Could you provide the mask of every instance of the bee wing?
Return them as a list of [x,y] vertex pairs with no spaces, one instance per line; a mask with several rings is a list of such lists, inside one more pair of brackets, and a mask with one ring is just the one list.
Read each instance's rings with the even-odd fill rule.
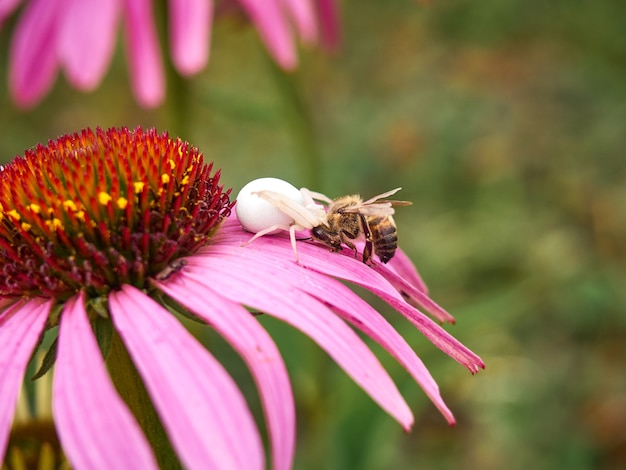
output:
[[373,197],[362,203],[364,205],[368,205],[373,203],[378,200],[392,195],[401,190],[401,187],[399,187],[394,189],[378,195]]
[[393,215],[395,211],[394,210],[391,203],[385,201],[385,202],[370,204],[363,203],[356,205],[344,208],[341,211],[345,213],[356,213],[367,216],[379,216],[381,217]]
[[389,202],[393,207],[404,206],[408,206],[414,204],[410,201],[392,200],[386,200],[383,202]]
[[396,188],[373,197],[359,204],[343,209],[343,212],[350,213],[357,213],[368,216],[389,216],[395,213],[393,207],[400,206],[407,206],[413,203],[409,201],[391,200],[384,200],[379,202],[375,202],[398,192],[401,188]]
[[320,205],[320,211],[314,211],[297,202],[292,200],[280,193],[269,190],[263,190],[254,193],[271,204],[290,217],[299,225],[306,229],[310,229],[325,222],[321,219],[322,217],[323,209]]

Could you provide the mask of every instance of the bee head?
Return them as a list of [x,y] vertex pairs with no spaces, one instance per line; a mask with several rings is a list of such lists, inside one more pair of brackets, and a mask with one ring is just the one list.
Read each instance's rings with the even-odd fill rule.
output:
[[342,243],[340,235],[325,225],[321,225],[311,229],[311,234],[314,239],[323,243],[335,250],[341,249],[341,243]]

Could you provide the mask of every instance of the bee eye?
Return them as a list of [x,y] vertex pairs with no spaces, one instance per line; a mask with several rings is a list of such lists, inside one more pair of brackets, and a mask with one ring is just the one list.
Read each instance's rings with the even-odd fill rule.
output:
[[311,230],[312,236],[319,239],[323,239],[327,238],[325,232],[321,227],[322,226],[317,226],[319,227],[315,227]]

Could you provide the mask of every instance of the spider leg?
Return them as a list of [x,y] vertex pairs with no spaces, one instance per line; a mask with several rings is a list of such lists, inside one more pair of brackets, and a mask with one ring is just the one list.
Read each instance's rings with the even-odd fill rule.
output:
[[293,252],[294,252],[295,258],[295,262],[299,264],[299,260],[297,251],[296,242],[296,231],[301,231],[306,230],[306,227],[304,227],[297,225],[291,225],[289,228],[290,239]]
[[318,200],[330,204],[333,202],[331,198],[321,193],[311,191],[306,188],[301,188],[301,192],[307,202],[310,203],[314,200]]
[[293,226],[277,224],[260,231],[255,234],[246,242],[240,246],[245,246],[251,243],[256,239],[275,231],[276,230],[290,231]]
[[254,193],[271,204],[294,220],[296,224],[308,229],[320,224],[320,213],[315,213],[310,209],[299,203],[290,199],[279,193],[268,190],[263,190]]

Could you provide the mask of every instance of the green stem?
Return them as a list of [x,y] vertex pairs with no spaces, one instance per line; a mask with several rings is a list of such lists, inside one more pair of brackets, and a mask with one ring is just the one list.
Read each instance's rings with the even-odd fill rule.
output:
[[117,390],[126,403],[137,420],[152,448],[160,468],[183,469],[168,439],[164,429],[154,408],[143,382],[134,365],[118,334],[114,331],[107,363],[109,373]]
[[167,73],[168,91],[167,95],[168,119],[168,130],[171,136],[175,136],[190,140],[193,136],[190,135],[190,119],[191,85],[190,80],[182,77],[173,67],[170,62],[166,67]]
[[301,95],[295,73],[287,73],[268,57],[267,61],[282,99],[285,108],[286,120],[291,129],[291,133],[298,148],[300,156],[299,161],[303,181],[305,185],[320,191],[322,162],[320,153],[315,136],[314,127],[306,102]]
[[[168,55],[164,54],[164,63],[167,87],[165,111],[167,117],[166,126],[170,136],[180,137],[184,140],[191,140],[190,129],[190,118],[191,114],[190,109],[192,88],[189,79],[182,77],[174,67],[174,66]],[[161,50],[165,51],[169,51],[168,22],[168,12],[166,2],[155,2],[155,17]]]

